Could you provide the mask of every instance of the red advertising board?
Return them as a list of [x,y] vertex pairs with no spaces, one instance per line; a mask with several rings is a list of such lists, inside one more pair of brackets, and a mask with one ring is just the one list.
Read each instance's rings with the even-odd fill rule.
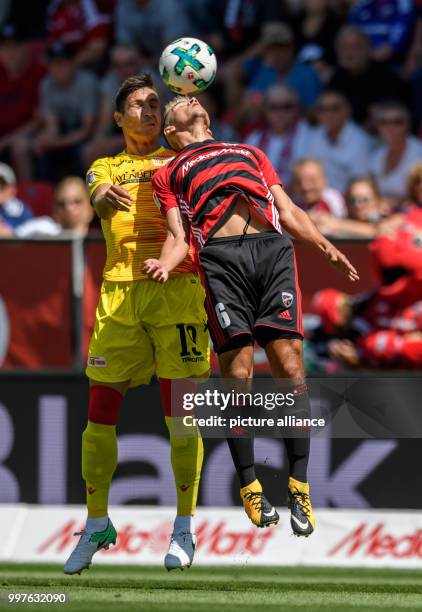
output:
[[[25,368],[35,369],[50,368],[73,368],[75,363],[76,345],[74,334],[76,315],[72,305],[72,245],[70,241],[2,241],[0,245],[0,362],[2,369]],[[376,281],[371,269],[366,242],[342,242],[341,248],[351,260],[360,273],[361,280],[352,284],[335,270],[316,252],[299,244],[296,249],[300,283],[302,291],[304,312],[310,312],[312,297],[317,290],[326,287],[333,287],[352,293],[363,292],[373,287]],[[84,286],[82,308],[82,352],[85,357],[94,321],[105,256],[105,249],[103,240],[88,239],[85,244]]]

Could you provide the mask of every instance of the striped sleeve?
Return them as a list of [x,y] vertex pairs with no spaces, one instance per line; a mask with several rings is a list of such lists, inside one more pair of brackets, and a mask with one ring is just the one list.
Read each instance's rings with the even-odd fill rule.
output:
[[279,185],[283,188],[283,184],[281,180],[267,156],[265,155],[261,149],[254,147],[255,151],[258,155],[260,169],[269,188],[273,185]]

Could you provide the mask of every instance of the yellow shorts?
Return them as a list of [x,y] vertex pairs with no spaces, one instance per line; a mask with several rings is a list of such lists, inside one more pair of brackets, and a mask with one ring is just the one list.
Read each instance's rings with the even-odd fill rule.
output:
[[163,378],[206,377],[209,373],[210,346],[204,302],[205,293],[197,275],[187,273],[172,277],[164,285],[151,280],[123,282],[103,281],[99,303],[97,308],[95,328],[90,342],[86,372],[87,376],[94,381],[112,383],[130,381],[131,387],[149,383],[152,375]]

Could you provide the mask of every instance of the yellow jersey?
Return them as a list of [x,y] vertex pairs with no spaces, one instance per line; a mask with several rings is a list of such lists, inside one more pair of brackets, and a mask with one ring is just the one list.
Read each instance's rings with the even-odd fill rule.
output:
[[[142,270],[144,260],[150,258],[158,258],[164,241],[167,235],[166,224],[153,198],[151,183],[154,172],[174,158],[173,151],[161,147],[150,154],[143,156],[129,154],[124,151],[114,156],[98,159],[91,165],[86,177],[90,198],[100,184],[116,184],[125,188],[133,200],[129,211],[116,211],[112,218],[100,220],[106,243],[107,256],[103,274],[104,280],[115,281],[130,281],[148,278]],[[196,271],[191,251],[187,257],[174,271],[175,273]]]

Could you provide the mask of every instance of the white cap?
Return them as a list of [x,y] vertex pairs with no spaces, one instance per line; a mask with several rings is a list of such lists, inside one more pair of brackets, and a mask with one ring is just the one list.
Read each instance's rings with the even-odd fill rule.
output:
[[4,182],[9,185],[15,185],[16,183],[16,176],[12,168],[8,165],[4,163],[0,162],[0,179],[3,179]]

